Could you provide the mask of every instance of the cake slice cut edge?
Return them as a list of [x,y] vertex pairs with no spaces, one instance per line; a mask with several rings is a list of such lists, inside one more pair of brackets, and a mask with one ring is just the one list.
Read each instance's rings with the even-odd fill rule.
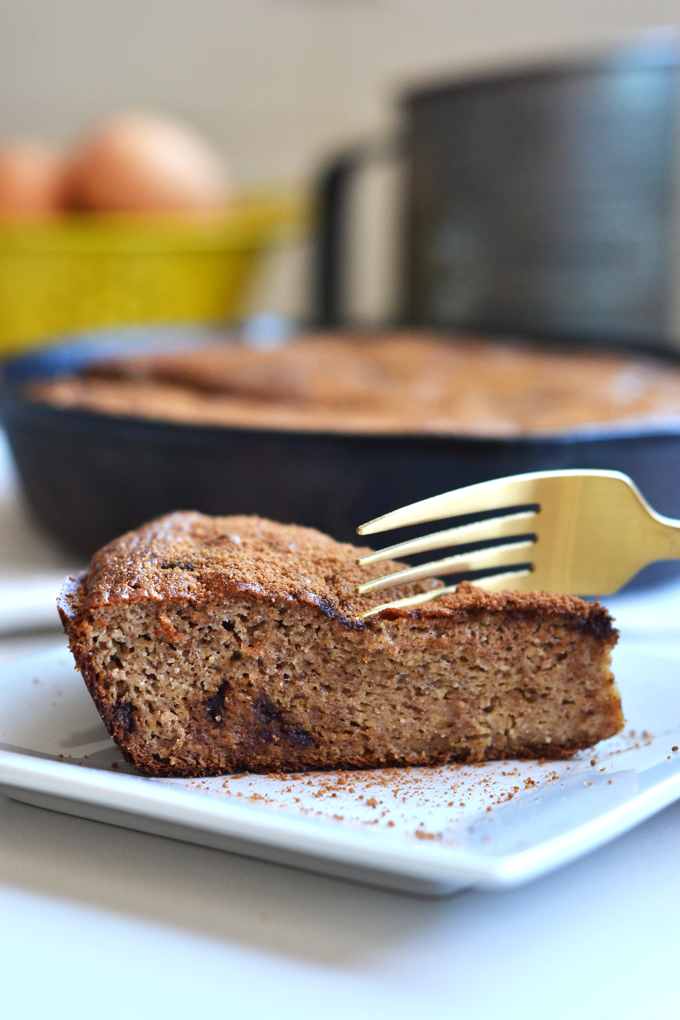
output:
[[429,765],[507,758],[560,758],[616,734],[623,726],[620,698],[609,665],[617,634],[607,610],[597,603],[548,592],[487,592],[464,582],[455,593],[412,609],[389,609],[361,621],[361,615],[376,604],[417,591],[417,585],[358,597],[356,585],[386,570],[385,563],[359,568],[355,560],[367,550],[337,542],[313,529],[279,524],[256,517],[210,517],[194,512],[176,512],[130,532],[98,551],[86,573],[66,581],[58,606],[74,658],[108,730],[127,761],[146,775],[195,777],[242,772],[274,772]]

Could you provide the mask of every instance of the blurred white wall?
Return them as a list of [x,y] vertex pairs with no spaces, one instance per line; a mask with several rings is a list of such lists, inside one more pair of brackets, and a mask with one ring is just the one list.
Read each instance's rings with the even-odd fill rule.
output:
[[[573,49],[602,40],[613,32],[680,21],[678,0],[377,0],[4,0],[0,6],[0,140],[26,135],[62,142],[77,135],[91,122],[120,108],[145,107],[183,115],[213,138],[228,158],[237,177],[248,182],[301,180],[307,178],[324,158],[349,141],[385,128],[395,116],[395,100],[407,84],[440,74]],[[304,301],[300,272],[289,266],[268,284],[273,297],[256,300],[296,312]]]
[[123,107],[151,107],[184,115],[210,134],[227,153],[239,178],[250,180],[292,179],[307,174],[317,159],[358,134],[371,131],[390,120],[393,98],[409,82],[436,74],[594,42],[614,31],[680,20],[678,0],[384,0],[56,0],[4,0],[0,7],[0,139],[26,134],[64,141],[104,114]]

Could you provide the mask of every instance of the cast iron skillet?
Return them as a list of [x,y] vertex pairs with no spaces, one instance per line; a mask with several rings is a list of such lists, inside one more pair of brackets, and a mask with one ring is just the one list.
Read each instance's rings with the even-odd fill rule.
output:
[[[21,393],[26,380],[71,372],[99,357],[165,344],[177,347],[178,330],[112,331],[67,342],[8,361],[0,369],[0,412],[28,499],[40,522],[65,548],[86,557],[107,541],[153,517],[183,507],[214,514],[258,513],[276,520],[317,527],[341,540],[356,541],[356,525],[394,508],[459,486],[525,471],[562,468],[609,468],[629,473],[658,512],[680,518],[680,425],[655,430],[631,427],[625,432],[601,428],[550,438],[494,439],[416,435],[345,435],[245,428],[193,426],[59,409],[27,400]],[[186,329],[186,343],[215,334]]]

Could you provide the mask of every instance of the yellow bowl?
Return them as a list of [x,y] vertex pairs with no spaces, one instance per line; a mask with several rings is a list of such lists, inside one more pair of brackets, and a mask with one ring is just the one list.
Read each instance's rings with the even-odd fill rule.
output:
[[248,285],[261,255],[269,246],[294,235],[303,221],[301,201],[273,199],[243,201],[216,217],[76,214],[52,221],[0,223],[0,353],[27,347],[48,337],[91,327],[129,323],[152,323],[237,321],[243,314]]

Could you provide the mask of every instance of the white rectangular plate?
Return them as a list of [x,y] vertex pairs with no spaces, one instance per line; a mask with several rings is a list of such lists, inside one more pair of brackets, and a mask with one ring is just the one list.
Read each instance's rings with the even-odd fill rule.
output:
[[612,839],[680,797],[680,721],[680,663],[623,645],[615,653],[614,666],[627,720],[625,733],[567,761],[546,763],[507,761],[465,766],[279,776],[235,776],[200,780],[148,779],[128,768],[109,738],[68,652],[60,649],[5,664],[0,669],[0,789],[13,799],[94,819],[354,879],[422,893],[445,894],[468,886],[505,887],[534,878]]

